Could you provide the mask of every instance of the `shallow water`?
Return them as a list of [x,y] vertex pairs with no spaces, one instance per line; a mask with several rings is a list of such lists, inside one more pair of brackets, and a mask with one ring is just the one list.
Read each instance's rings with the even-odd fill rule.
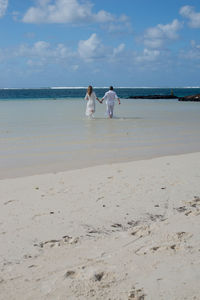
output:
[[82,99],[30,100],[20,100],[0,101],[0,178],[47,172],[54,172],[68,169],[79,168],[100,164],[148,158],[165,155],[200,151],[200,103],[179,102],[175,100],[122,100],[122,105],[115,104],[115,118],[111,120],[105,117],[105,105],[97,103],[95,117],[92,121],[85,118],[85,103]]

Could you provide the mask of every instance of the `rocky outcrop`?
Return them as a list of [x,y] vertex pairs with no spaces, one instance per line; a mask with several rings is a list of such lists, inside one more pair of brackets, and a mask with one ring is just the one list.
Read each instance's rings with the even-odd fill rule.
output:
[[144,96],[129,96],[129,99],[178,99],[178,97],[174,95],[148,95]]
[[134,96],[130,96],[127,98],[132,99],[178,99],[180,101],[189,101],[200,102],[200,94],[191,95],[182,97],[178,97],[174,95],[159,95],[155,94],[157,95],[151,95],[139,96],[141,95]]
[[179,101],[191,101],[200,102],[200,94],[195,94],[197,95],[192,95],[183,97],[179,97]]

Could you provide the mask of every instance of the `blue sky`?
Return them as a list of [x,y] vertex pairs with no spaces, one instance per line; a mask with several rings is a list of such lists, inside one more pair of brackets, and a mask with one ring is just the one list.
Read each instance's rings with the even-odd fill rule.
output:
[[165,87],[200,86],[200,2],[196,0],[170,0],[166,1],[156,0],[22,0],[0,0],[0,88],[8,87],[39,87],[62,86],[86,86],[90,84],[94,86],[107,86],[111,84],[115,86],[140,87]]

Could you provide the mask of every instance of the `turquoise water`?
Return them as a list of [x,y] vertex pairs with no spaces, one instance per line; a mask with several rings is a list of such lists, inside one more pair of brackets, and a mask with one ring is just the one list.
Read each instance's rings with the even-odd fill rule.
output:
[[0,178],[48,172],[55,172],[69,169],[80,168],[100,164],[148,158],[165,155],[200,151],[200,103],[179,102],[175,100],[134,100],[122,99],[122,105],[115,104],[115,118],[111,120],[105,118],[105,104],[97,103],[95,119],[91,120],[86,119],[84,114],[86,104],[82,98],[70,98],[66,100],[61,98],[56,100],[50,99],[30,100],[26,101],[17,99],[6,101],[0,101]]

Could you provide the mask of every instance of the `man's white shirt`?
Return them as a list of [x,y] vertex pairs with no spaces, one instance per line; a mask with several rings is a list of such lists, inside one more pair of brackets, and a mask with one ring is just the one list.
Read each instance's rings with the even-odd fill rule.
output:
[[109,92],[106,92],[103,98],[104,99],[105,99],[107,104],[114,104],[115,99],[118,99],[118,97],[116,93],[117,92],[115,92],[111,90],[107,91]]

